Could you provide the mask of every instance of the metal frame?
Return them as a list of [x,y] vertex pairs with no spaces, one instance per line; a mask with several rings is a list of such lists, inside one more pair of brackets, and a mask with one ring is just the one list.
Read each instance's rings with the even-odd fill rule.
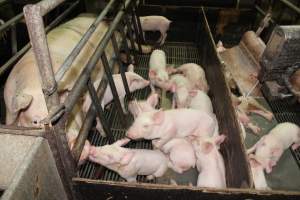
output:
[[[65,189],[69,199],[77,199],[75,192],[72,186],[72,178],[76,172],[76,164],[78,161],[93,121],[97,115],[101,120],[103,127],[111,142],[113,142],[111,131],[104,118],[104,114],[100,103],[108,83],[109,84],[119,113],[121,114],[123,125],[126,126],[127,122],[124,114],[121,105],[108,61],[104,51],[111,38],[112,40],[115,53],[119,57],[118,48],[114,33],[122,21],[126,23],[130,41],[133,48],[135,48],[131,27],[128,20],[129,12],[135,12],[130,6],[135,5],[136,1],[127,0],[121,4],[119,10],[106,33],[96,48],[94,53],[78,78],[75,83],[65,102],[61,105],[58,99],[57,89],[57,85],[78,55],[97,27],[116,0],[111,0],[105,8],[90,27],[65,61],[58,72],[54,75],[42,17],[64,1],[65,0],[44,0],[34,5],[26,5],[24,8],[24,14],[31,42],[42,80],[42,87],[49,114],[47,118],[44,120],[46,131],[45,137],[47,138]],[[93,103],[90,107],[72,151],[70,151],[67,142],[66,135],[63,128],[65,121],[72,110],[81,94],[86,91],[87,86]],[[99,86],[96,91],[90,79],[91,73],[99,59],[101,58],[105,73]],[[131,96],[127,83],[125,73],[121,65],[120,71],[127,96]],[[131,61],[126,38],[125,27],[121,26],[121,34],[125,42],[125,49],[130,63]],[[59,121],[53,127],[49,126],[55,121]],[[136,24],[135,31],[141,33]],[[137,16],[133,13],[132,16]]]

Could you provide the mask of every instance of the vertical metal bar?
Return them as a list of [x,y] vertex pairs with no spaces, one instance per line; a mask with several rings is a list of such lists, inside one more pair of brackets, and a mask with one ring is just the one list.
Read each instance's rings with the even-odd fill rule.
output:
[[140,17],[139,12],[139,10],[137,6],[135,8],[135,12],[138,28],[140,30],[140,34],[141,42],[144,43],[145,43],[145,40],[143,32],[141,25]]
[[134,31],[136,36],[136,40],[138,44],[138,48],[140,53],[142,53],[141,43],[141,39],[140,35],[141,35],[140,31],[138,29],[136,18],[136,16],[134,12],[134,10],[132,7],[132,22],[134,27]]
[[11,29],[11,43],[12,51],[12,55],[15,55],[17,52],[18,51],[17,46],[17,41],[16,28],[16,24],[14,24]]
[[137,55],[136,51],[135,44],[133,37],[132,31],[129,21],[128,17],[125,13],[124,19],[125,17],[125,23],[127,27],[127,29],[129,36],[131,47],[131,48],[133,51],[135,63],[137,63]]
[[126,93],[129,99],[131,99],[130,96],[130,92],[127,79],[126,78],[125,72],[122,62],[121,62],[119,50],[115,35],[113,32],[112,37],[112,42],[113,46],[117,61],[118,62],[121,76],[124,86]]
[[104,130],[111,144],[115,140],[113,139],[113,135],[105,119],[105,117],[103,109],[97,95],[97,93],[90,79],[87,84],[90,96],[92,100],[92,103],[94,107]]
[[103,52],[103,54],[101,56],[102,63],[104,67],[106,75],[108,79],[108,80],[114,100],[116,104],[117,109],[120,115],[119,115],[121,118],[121,120],[120,120],[123,126],[126,127],[127,125],[127,121],[123,112],[119,97],[118,93],[117,92],[116,86],[115,86],[111,71],[105,52]]
[[36,61],[38,66],[42,82],[42,88],[46,102],[48,110],[48,112],[51,112],[52,108],[58,105],[59,103],[58,95],[56,91],[57,85],[55,80],[49,51],[45,33],[43,20],[40,14],[40,7],[36,5],[28,5],[24,7],[24,13],[31,43],[35,56]]
[[120,28],[121,37],[122,37],[124,43],[125,51],[127,58],[128,63],[131,64],[133,63],[131,57],[127,41],[127,39],[124,29],[125,27],[122,25]]

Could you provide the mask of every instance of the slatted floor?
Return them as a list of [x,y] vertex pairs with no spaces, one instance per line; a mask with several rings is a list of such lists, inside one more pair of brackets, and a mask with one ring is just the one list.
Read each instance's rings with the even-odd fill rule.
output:
[[[190,43],[167,43],[161,48],[166,52],[167,58],[167,63],[173,65],[177,66],[186,63],[190,62],[199,63],[200,61],[198,49],[197,50],[196,46]],[[124,181],[118,174],[108,169],[104,169],[104,173],[100,177],[96,174],[99,170],[100,165],[90,162],[88,162],[80,168],[79,172],[79,176],[83,178],[96,179],[108,180],[119,181]],[[112,105],[110,109],[106,110],[106,116],[111,125],[115,140],[116,139],[124,138],[125,130],[122,126],[114,105]],[[135,68],[135,72],[144,77],[148,79],[148,66],[150,55],[138,55],[137,60],[138,64]],[[93,144],[91,145],[100,146],[107,144],[108,142],[107,138],[101,137],[101,135],[94,130],[89,134],[88,140]],[[152,149],[151,141],[138,141],[136,142],[130,142],[126,147],[130,148],[143,149]],[[148,86],[147,88],[134,92],[133,96],[138,99],[146,99],[150,92],[150,88]],[[150,181],[146,180],[145,176],[138,176],[138,182],[156,182],[156,180]]]

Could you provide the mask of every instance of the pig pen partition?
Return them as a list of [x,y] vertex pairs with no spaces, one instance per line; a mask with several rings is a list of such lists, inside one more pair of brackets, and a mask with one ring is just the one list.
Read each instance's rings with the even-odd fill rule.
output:
[[[247,162],[244,147],[229,94],[222,71],[222,66],[217,57],[215,46],[212,36],[205,14],[204,9],[193,9],[187,12],[194,18],[197,17],[197,23],[194,29],[197,33],[195,42],[168,42],[160,48],[166,52],[168,64],[173,64],[178,65],[189,62],[194,62],[200,64],[204,67],[209,84],[211,89],[209,95],[212,99],[214,110],[217,116],[220,128],[220,132],[227,136],[226,142],[221,147],[221,152],[225,161],[227,184],[228,188],[223,190],[207,188],[200,188],[183,185],[176,185],[162,184],[160,180],[156,179],[152,181],[148,181],[144,176],[138,176],[137,183],[127,183],[117,174],[97,164],[89,162],[80,168],[79,173],[79,177],[73,178],[75,189],[82,194],[84,199],[95,199],[100,198],[107,199],[231,199],[281,199],[285,198],[294,199],[298,199],[300,194],[296,192],[274,191],[260,191],[251,189],[253,183]],[[106,114],[109,120],[112,124],[115,139],[123,138],[126,130],[122,128],[114,111],[114,105],[111,110],[107,110]],[[147,78],[149,57],[148,55],[138,55],[138,73]],[[130,148],[147,149],[152,149],[151,142],[147,141],[130,142],[126,147]],[[107,144],[108,140],[91,132],[88,137],[92,144],[99,146]],[[132,94],[138,99],[145,99],[150,92],[148,88]],[[183,16],[185,11],[172,8],[172,9],[165,11],[164,16],[169,16],[165,13]],[[171,35],[174,35],[178,29],[178,21],[171,17],[174,24],[169,31]],[[179,39],[186,36],[178,35]]]

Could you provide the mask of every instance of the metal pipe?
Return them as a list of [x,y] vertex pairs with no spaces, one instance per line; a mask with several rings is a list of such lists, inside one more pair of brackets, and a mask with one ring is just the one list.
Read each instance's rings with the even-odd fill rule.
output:
[[135,44],[133,37],[133,35],[132,30],[130,25],[128,16],[126,14],[125,16],[125,23],[127,27],[127,29],[129,36],[131,47],[131,48],[133,51],[135,63],[137,63],[137,56]]
[[286,5],[286,6],[290,8],[299,14],[300,14],[300,8],[294,5],[294,4],[287,0],[280,0],[280,2],[281,2]]
[[16,29],[16,25],[14,24],[11,29],[11,39],[12,53],[13,55],[17,53],[18,49],[17,48],[17,36]]
[[122,62],[121,62],[119,50],[115,35],[113,32],[112,39],[112,43],[114,50],[117,60],[117,61],[119,65],[120,72],[123,83],[126,93],[129,98],[130,99],[131,99],[130,96],[130,92],[127,79],[126,80],[125,70],[124,70]]
[[0,26],[0,33],[4,31],[14,25],[16,22],[21,20],[22,18],[23,20],[24,15],[25,14],[21,13],[17,15],[3,24],[4,25]]
[[141,42],[145,43],[145,40],[143,32],[141,25],[139,11],[139,10],[136,6],[135,10],[136,12],[136,16],[138,27],[141,32],[140,34]]
[[40,15],[43,16],[51,11],[59,5],[65,1],[66,0],[43,0],[36,4],[36,6],[40,7]]
[[137,22],[136,20],[136,16],[134,12],[134,10],[132,7],[132,22],[134,27],[134,31],[136,36],[136,38],[138,45],[138,49],[140,53],[142,53],[141,42],[141,36],[140,38],[141,33],[139,29],[138,28]]
[[[255,5],[255,8],[258,12],[260,14],[263,16],[266,16],[266,13],[257,5]],[[275,20],[271,18],[270,21],[271,23],[276,24]]]
[[[79,77],[76,81],[73,88],[67,98],[65,102],[66,110],[71,111],[77,100],[80,96],[85,88],[86,85],[91,73],[103,52],[110,39],[110,37],[116,28],[118,24],[122,18],[124,14],[124,10],[120,10],[114,19],[105,35],[104,36],[101,41],[96,48],[96,49],[88,63],[83,70]],[[127,7],[131,1],[132,0],[127,0],[125,6]]]
[[8,3],[8,0],[0,0],[0,6],[2,6],[4,4]]
[[42,17],[40,13],[41,8],[37,5],[28,5],[24,7],[24,13],[29,34],[30,40],[34,53],[35,57],[39,70],[42,82],[42,88],[46,102],[49,113],[54,107],[58,106],[59,102],[58,95],[56,90],[57,88],[57,84],[54,78],[54,74],[51,60],[49,51]]
[[127,38],[124,30],[125,28],[126,27],[122,26],[120,28],[121,37],[122,37],[125,49],[125,52],[127,57],[127,61],[130,65],[131,64],[133,63],[131,57],[127,41]]
[[[25,46],[12,57],[3,65],[0,68],[0,76],[8,70],[16,61],[20,59],[21,55],[22,56],[30,49],[31,45],[30,43],[27,43]],[[45,28],[46,33],[53,29],[56,25],[60,23],[73,9],[78,5],[79,1],[76,1],[67,9],[53,21]]]
[[120,120],[124,128],[125,127],[127,126],[127,121],[123,112],[123,111],[120,100],[116,87],[114,83],[113,76],[112,78],[112,73],[109,67],[109,65],[105,52],[103,52],[101,56],[102,64],[103,64],[106,75],[107,76],[110,87],[117,110],[120,115],[119,115],[121,118],[121,120]]
[[105,8],[92,24],[87,31],[80,40],[78,44],[75,47],[70,54],[66,59],[62,65],[56,73],[55,76],[56,81],[58,82],[62,79],[64,75],[71,66],[74,61],[75,60],[77,55],[79,54],[83,47],[87,42],[98,26],[110,9],[115,1],[116,0],[111,0]]

